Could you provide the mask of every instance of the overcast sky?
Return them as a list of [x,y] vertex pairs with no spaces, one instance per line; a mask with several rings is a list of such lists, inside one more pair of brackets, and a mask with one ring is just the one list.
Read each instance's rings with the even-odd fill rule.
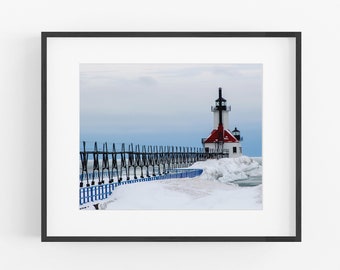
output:
[[90,141],[141,144],[150,145],[167,145],[201,147],[201,138],[208,137],[213,127],[213,114],[210,109],[218,95],[218,88],[222,86],[223,96],[232,109],[229,115],[230,130],[236,127],[240,130],[244,140],[242,144],[245,155],[253,156],[262,156],[262,64],[80,64],[80,140]]

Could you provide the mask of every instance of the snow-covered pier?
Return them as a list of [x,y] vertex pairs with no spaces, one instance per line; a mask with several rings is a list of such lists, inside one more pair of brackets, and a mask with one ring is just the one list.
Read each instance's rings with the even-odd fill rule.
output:
[[[245,209],[252,210],[262,209],[262,157],[243,157],[233,158],[212,159],[197,162],[188,168],[182,170],[178,169],[177,172],[183,171],[183,175],[177,175],[178,179],[174,178],[168,179],[166,175],[157,177],[157,181],[153,181],[149,179],[142,179],[126,181],[122,181],[124,186],[119,186],[105,199],[98,200],[81,205],[80,209],[95,210],[95,209],[102,210],[177,210],[182,209],[191,210],[195,209],[199,210],[210,209],[222,210],[233,209]],[[203,172],[199,176],[189,177],[184,172],[192,169],[198,169]]]
[[[79,197],[79,204],[83,207],[101,205],[99,202],[109,200],[114,195],[118,193],[113,191],[122,186],[141,183],[142,182],[154,182],[161,183],[168,181],[184,181],[183,184],[187,183],[187,179],[193,178],[199,176],[201,182],[209,188],[212,182],[216,181],[222,184],[219,189],[224,190],[226,187],[229,191],[231,186],[238,186],[237,181],[250,181],[251,186],[261,184],[262,180],[262,159],[256,160],[256,159],[243,156],[236,158],[227,158],[223,153],[213,152],[208,152],[200,148],[176,147],[135,146],[129,145],[127,151],[123,143],[117,151],[115,144],[112,144],[112,149],[108,150],[108,146],[105,142],[100,150],[96,141],[92,149],[86,147],[86,143],[83,141],[83,148],[80,152],[80,169],[79,178],[80,182]],[[125,188],[119,191],[124,193]],[[222,186],[225,182],[228,186]],[[187,191],[187,186],[183,188]]]
[[120,186],[137,183],[142,182],[146,182],[158,180],[174,179],[179,178],[190,178],[198,176],[202,174],[203,170],[201,169],[175,169],[163,175],[159,175],[150,177],[123,181],[106,184],[90,186],[88,187],[84,187],[80,188],[79,199],[80,197],[80,205],[82,205],[89,202],[93,202],[98,200],[102,200],[108,198],[112,193],[114,189]]
[[198,176],[204,171],[200,169],[184,169],[199,161],[203,161],[212,158],[225,157],[223,153],[206,152],[201,148],[166,146],[133,146],[131,143],[125,150],[125,144],[120,145],[119,150],[114,143],[109,151],[107,142],[102,144],[102,148],[98,148],[98,143],[94,141],[93,148],[88,147],[84,141],[80,153],[80,172],[79,176],[80,184],[79,199],[80,205],[87,203],[105,199],[112,194],[113,190],[119,186],[141,182],[179,178],[188,178]]

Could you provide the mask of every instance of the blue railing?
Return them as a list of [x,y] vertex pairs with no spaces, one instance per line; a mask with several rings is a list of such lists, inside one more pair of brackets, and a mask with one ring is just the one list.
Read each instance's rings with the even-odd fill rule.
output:
[[166,174],[136,179],[117,182],[110,183],[106,184],[96,185],[85,187],[80,187],[80,205],[82,205],[90,202],[94,202],[99,200],[103,200],[109,197],[113,193],[114,189],[120,186],[129,184],[159,180],[173,179],[178,178],[192,178],[201,175],[203,171],[202,169],[173,169]]

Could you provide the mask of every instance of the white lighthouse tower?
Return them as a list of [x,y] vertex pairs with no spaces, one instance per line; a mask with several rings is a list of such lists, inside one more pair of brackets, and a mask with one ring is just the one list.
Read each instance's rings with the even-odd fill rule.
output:
[[220,121],[220,111],[222,114],[222,122],[223,126],[225,129],[229,129],[229,113],[231,110],[231,106],[227,106],[227,101],[222,96],[222,89],[220,86],[219,91],[219,98],[215,100],[215,106],[211,106],[211,111],[213,112],[214,118],[214,126],[213,128],[217,129]]
[[231,106],[227,106],[227,101],[222,96],[222,88],[219,88],[219,96],[215,102],[215,106],[210,107],[214,117],[214,127],[209,137],[202,139],[202,142],[206,152],[220,153],[228,157],[238,157],[242,155],[242,149],[240,141],[242,140],[240,135],[240,131],[236,128],[230,133],[229,126],[229,119],[228,115],[231,110]]

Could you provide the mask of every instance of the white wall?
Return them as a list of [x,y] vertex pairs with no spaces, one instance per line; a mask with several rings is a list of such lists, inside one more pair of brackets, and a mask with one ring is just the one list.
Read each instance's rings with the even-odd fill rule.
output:
[[[242,147],[240,143],[224,143],[223,145],[223,149],[226,150],[228,150],[230,159],[231,158],[238,157],[243,153],[240,153],[240,147]],[[214,143],[207,143],[203,146],[206,148],[207,147],[213,150],[211,151],[213,152],[217,150],[218,149],[214,149],[216,148],[216,144]],[[233,147],[237,147],[237,153],[233,153]]]
[[[339,155],[340,149],[339,140],[320,139],[318,132],[327,127],[327,133],[333,138],[339,138],[340,127],[338,118],[340,114],[339,103],[340,82],[339,77],[340,49],[340,1],[298,1],[294,0],[278,1],[263,0],[227,1],[147,1],[71,1],[67,0],[51,1],[20,1],[3,1],[0,8],[0,83],[1,151],[0,158],[1,178],[0,201],[1,208],[0,229],[0,259],[1,269],[84,269],[212,269],[328,269],[340,269],[340,206]],[[251,31],[303,31],[303,126],[303,243],[40,243],[40,31],[69,31],[73,30],[92,31],[142,30]]]

